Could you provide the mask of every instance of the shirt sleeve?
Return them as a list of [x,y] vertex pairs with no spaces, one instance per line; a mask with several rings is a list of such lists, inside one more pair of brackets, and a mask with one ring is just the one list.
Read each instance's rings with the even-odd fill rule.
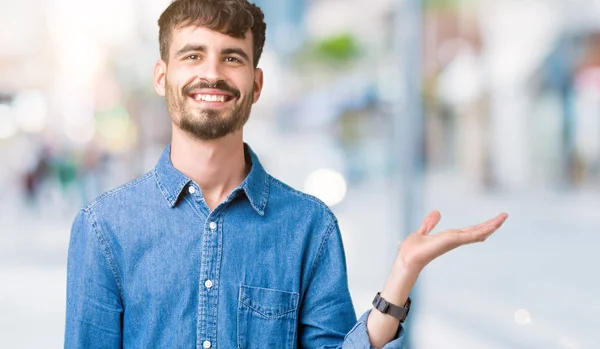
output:
[[[365,312],[347,335],[343,344],[343,349],[371,348],[366,323],[369,315],[372,309]],[[394,339],[386,344],[382,349],[402,349],[404,345],[404,339],[405,333],[402,325],[400,325]]]
[[105,240],[98,229],[89,212],[81,210],[76,217],[72,227],[68,255],[67,278],[67,294],[65,338],[65,348],[120,348],[122,336],[122,318],[123,310],[119,279],[116,266]]
[[[320,247],[312,267],[309,282],[299,314],[298,348],[332,348],[355,349],[367,349],[371,347],[366,325],[369,310],[357,321],[355,312],[348,288],[345,254],[338,223],[334,220],[330,225]],[[396,338],[383,347],[387,349],[400,349],[403,345],[404,332],[400,325]]]

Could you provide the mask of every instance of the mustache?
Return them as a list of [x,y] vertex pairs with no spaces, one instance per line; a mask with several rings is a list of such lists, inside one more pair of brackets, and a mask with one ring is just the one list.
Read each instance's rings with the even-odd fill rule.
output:
[[183,88],[182,91],[184,95],[188,95],[192,91],[196,89],[215,89],[223,91],[229,93],[233,95],[237,98],[239,98],[241,94],[239,90],[231,86],[224,81],[220,80],[214,84],[210,84],[204,81],[199,82],[194,84],[188,85]]

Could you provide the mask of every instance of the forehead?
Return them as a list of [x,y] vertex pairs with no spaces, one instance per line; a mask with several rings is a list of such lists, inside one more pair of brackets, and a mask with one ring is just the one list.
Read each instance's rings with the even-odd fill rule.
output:
[[170,50],[170,54],[172,54],[184,46],[190,44],[204,45],[208,50],[230,48],[234,47],[243,49],[250,57],[251,55],[253,42],[252,41],[252,34],[250,30],[246,31],[245,38],[236,38],[220,32],[208,28],[203,26],[192,25],[188,26],[182,27],[177,27],[172,30]]

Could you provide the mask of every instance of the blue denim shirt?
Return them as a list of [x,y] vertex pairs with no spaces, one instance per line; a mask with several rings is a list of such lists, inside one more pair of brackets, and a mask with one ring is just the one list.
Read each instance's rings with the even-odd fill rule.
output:
[[[72,227],[68,261],[67,302],[65,348],[298,348],[371,348],[366,327],[367,312],[357,321],[348,289],[344,250],[336,218],[322,201],[291,188],[267,174],[250,148],[245,144],[246,155],[252,162],[251,171],[243,183],[212,211],[206,205],[199,186],[173,167],[170,158],[170,147],[166,149],[155,168],[140,178],[100,196],[79,212]],[[384,348],[402,348],[403,332],[401,327],[396,338]]]

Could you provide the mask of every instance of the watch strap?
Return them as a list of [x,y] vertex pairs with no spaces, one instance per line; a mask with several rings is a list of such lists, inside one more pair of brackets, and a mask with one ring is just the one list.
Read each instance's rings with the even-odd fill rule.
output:
[[400,320],[400,322],[404,322],[409,312],[410,308],[411,301],[410,296],[407,300],[405,304],[401,307],[393,304],[389,302],[382,297],[381,296],[380,292],[378,292],[373,301],[373,306],[379,311],[383,313],[394,317]]

